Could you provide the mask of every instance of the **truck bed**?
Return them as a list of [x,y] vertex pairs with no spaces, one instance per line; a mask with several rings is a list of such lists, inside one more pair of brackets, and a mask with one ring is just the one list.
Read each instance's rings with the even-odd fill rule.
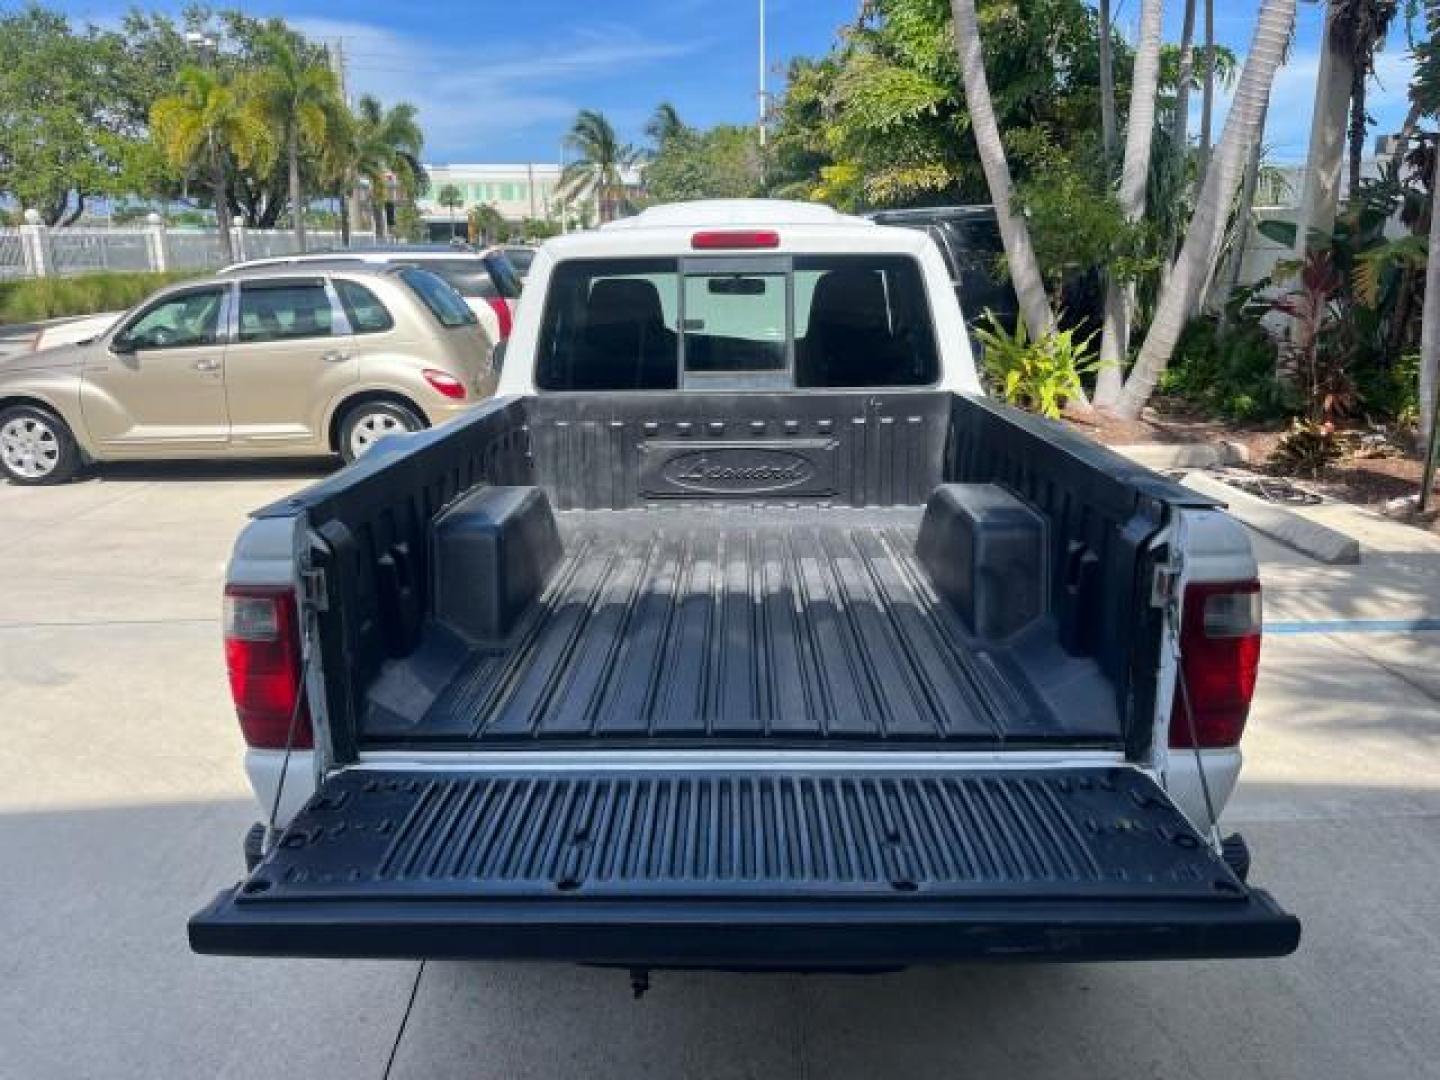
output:
[[572,510],[556,514],[565,552],[547,587],[501,647],[474,649],[417,721],[409,708],[386,709],[385,700],[413,703],[409,676],[394,671],[376,685],[365,733],[370,738],[504,744],[537,740],[654,744],[893,742],[1118,745],[1121,728],[1109,685],[1093,661],[1066,655],[1047,623],[1002,646],[978,642],[934,587],[914,555],[920,508],[664,508],[611,511]]

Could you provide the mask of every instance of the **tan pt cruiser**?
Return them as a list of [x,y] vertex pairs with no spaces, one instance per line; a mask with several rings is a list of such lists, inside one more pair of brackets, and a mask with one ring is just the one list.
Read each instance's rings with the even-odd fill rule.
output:
[[384,436],[442,423],[494,393],[491,344],[463,299],[438,276],[417,267],[338,264],[274,267],[176,285],[155,294],[94,340],[0,360],[0,470],[15,483],[31,485],[63,483],[90,461],[338,455],[351,462]]

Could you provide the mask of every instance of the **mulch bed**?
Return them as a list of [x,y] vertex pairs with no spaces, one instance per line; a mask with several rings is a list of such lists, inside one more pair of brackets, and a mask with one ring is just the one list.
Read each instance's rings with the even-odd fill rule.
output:
[[[1252,470],[1267,472],[1266,462],[1285,433],[1285,427],[1243,427],[1188,413],[1174,403],[1161,401],[1156,409],[1147,409],[1142,420],[1124,420],[1097,413],[1088,415],[1067,414],[1066,421],[1077,430],[1106,445],[1203,443],[1224,440],[1240,443],[1248,448]],[[1379,512],[1388,500],[1417,494],[1423,473],[1419,447],[1415,446],[1413,437],[1396,435],[1383,456],[1364,451],[1348,454],[1316,479],[1298,478],[1302,485],[1329,497]],[[1440,520],[1433,520],[1428,528],[1440,534]],[[1357,428],[1352,434],[1355,441],[1369,429]],[[1431,499],[1432,507],[1440,504],[1440,491]]]

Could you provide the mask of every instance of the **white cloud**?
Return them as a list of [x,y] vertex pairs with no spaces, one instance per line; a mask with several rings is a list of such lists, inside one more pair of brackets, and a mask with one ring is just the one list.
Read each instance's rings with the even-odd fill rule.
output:
[[637,67],[698,52],[707,46],[702,40],[679,43],[652,41],[619,27],[603,26],[571,30],[564,38],[538,45],[447,44],[415,37],[369,23],[301,16],[288,21],[313,40],[342,44],[347,63],[349,93],[371,93],[389,105],[404,100],[416,105],[426,137],[426,159],[439,163],[463,157],[492,161],[496,155],[485,153],[487,144],[545,124],[556,128],[555,158],[559,157],[559,132],[582,105],[564,90],[569,84],[624,75]]

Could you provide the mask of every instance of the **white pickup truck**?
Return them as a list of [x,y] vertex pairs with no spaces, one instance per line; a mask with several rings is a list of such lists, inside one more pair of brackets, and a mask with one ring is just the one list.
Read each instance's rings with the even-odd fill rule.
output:
[[983,397],[946,267],[928,237],[801,204],[730,202],[671,206],[544,246],[534,263],[494,400],[447,426],[382,444],[369,458],[257,514],[238,540],[224,593],[229,673],[263,823],[250,833],[246,875],[190,920],[191,947],[205,953],[277,956],[547,958],[632,968],[874,969],[984,957],[1074,960],[1280,956],[1297,948],[1300,923],[1249,883],[1246,847],[1217,820],[1235,784],[1261,638],[1258,572],[1244,531],[1215,504],[1066,430]]

